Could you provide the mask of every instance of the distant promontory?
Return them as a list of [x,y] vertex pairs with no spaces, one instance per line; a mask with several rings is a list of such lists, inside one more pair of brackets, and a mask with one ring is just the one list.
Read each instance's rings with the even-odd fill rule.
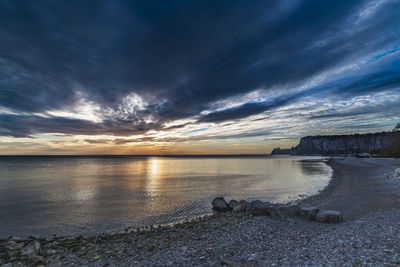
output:
[[300,143],[295,147],[287,149],[275,148],[271,153],[271,155],[281,155],[283,154],[298,155],[356,155],[367,154],[381,156],[389,156],[400,157],[400,131],[394,131],[392,132],[385,132],[361,134],[341,135],[308,136],[301,138]]

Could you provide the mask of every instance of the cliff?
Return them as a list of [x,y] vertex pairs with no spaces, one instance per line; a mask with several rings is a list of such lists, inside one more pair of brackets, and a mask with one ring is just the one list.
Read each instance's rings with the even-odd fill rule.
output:
[[309,136],[301,138],[300,142],[296,147],[289,149],[283,149],[277,148],[273,150],[271,154],[276,155],[281,154],[304,155],[355,155],[365,153],[377,154],[383,156],[398,156],[399,152],[400,138],[400,132],[382,132],[378,133],[361,134],[343,135],[319,136]]
[[392,133],[384,132],[379,133],[362,134],[346,135],[318,136],[309,136],[301,138],[300,143],[293,149],[291,154],[296,155],[354,155],[362,153],[375,153],[384,149],[390,145],[389,136]]

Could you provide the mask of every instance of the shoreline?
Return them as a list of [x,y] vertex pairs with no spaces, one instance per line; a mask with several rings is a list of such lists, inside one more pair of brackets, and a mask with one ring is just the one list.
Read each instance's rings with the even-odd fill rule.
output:
[[[400,159],[391,159],[330,158],[326,163],[333,169],[332,177],[327,186],[317,194],[297,201],[302,206],[316,205],[323,208],[336,209],[344,213],[344,222],[337,224],[325,224],[297,219],[274,219],[264,216],[256,217],[230,213],[224,214],[207,215],[171,225],[143,227],[140,231],[134,229],[127,232],[106,233],[90,237],[56,238],[52,240],[40,240],[41,247],[37,257],[27,261],[17,256],[6,255],[5,240],[0,245],[0,265],[7,262],[27,264],[45,264],[51,266],[76,264],[93,266],[134,265],[142,266],[195,265],[205,266],[214,265],[232,265],[236,266],[257,265],[348,265],[368,263],[377,264],[400,264],[400,250],[396,249],[400,236],[398,221],[400,221],[400,181],[387,178],[382,171],[385,168],[387,175],[400,166]],[[392,230],[396,225],[398,230]],[[374,240],[373,244],[367,240]]]
[[[28,236],[36,236],[42,239],[50,239],[54,236],[61,238],[73,238],[74,236],[81,235],[85,237],[97,236],[97,235],[123,232],[127,229],[144,228],[149,228],[160,225],[170,225],[182,223],[186,221],[209,215],[214,214],[211,208],[211,203],[212,199],[210,194],[210,197],[209,203],[203,199],[201,202],[203,206],[200,211],[195,214],[182,214],[178,217],[173,217],[165,221],[161,216],[159,221],[152,221],[148,222],[144,221],[132,221],[127,224],[122,224],[106,228],[86,231],[88,229],[97,229],[90,225],[84,229],[78,230],[72,229],[68,232],[55,228],[47,227],[35,232],[35,229],[26,231],[21,227],[22,232],[18,233],[18,229],[10,229],[13,231],[1,231],[0,239],[6,239],[13,236],[22,239],[28,240]],[[325,182],[315,189],[305,190],[301,192],[289,194],[287,198],[283,199],[278,203],[293,203],[300,200],[319,193],[328,183],[332,177],[331,173],[332,169],[328,165],[329,174],[324,175]],[[328,166],[326,165],[327,157],[316,157],[294,156],[295,160],[301,162],[317,162],[323,164],[325,169]],[[268,199],[264,199],[269,196],[265,192],[257,197],[244,196],[243,198],[249,201],[259,199],[266,201],[272,201]],[[227,158],[236,157],[241,157],[241,155],[228,155]],[[274,158],[279,158],[282,156],[272,156]],[[70,156],[73,157],[87,157],[85,156]],[[265,157],[267,158],[272,157],[268,155]],[[7,223],[12,225],[12,221]],[[36,157],[44,157],[42,156],[33,156]],[[286,160],[286,155],[283,156]],[[125,157],[132,157],[130,156],[122,156]],[[177,157],[174,155],[170,157]]]
[[[181,219],[164,223],[160,223],[137,225],[128,225],[94,233],[72,233],[68,235],[59,235],[55,232],[50,233],[45,235],[33,233],[28,233],[24,236],[11,234],[2,236],[0,236],[0,240],[5,240],[13,237],[22,240],[29,241],[31,236],[44,240],[44,239],[51,240],[55,237],[58,239],[70,239],[78,236],[82,236],[86,238],[103,235],[104,234],[116,234],[125,233],[128,231],[133,231],[136,229],[151,229],[155,227],[166,226],[173,226],[177,224],[185,223],[188,221],[194,221],[211,215],[215,215],[216,212],[211,208],[211,201],[210,199],[209,208],[209,212],[199,215],[191,216],[187,216]],[[274,203],[277,204],[294,204],[319,194],[331,183],[332,175],[330,175],[327,185],[318,191],[314,192],[310,192],[298,195],[289,196],[289,198],[284,202]],[[326,164],[331,170],[333,175],[333,169],[328,163],[330,157],[316,156],[319,158],[305,159],[298,160],[302,162],[316,162]],[[124,157],[139,156],[141,155],[111,155],[111,157]],[[288,155],[267,155],[267,157],[278,157],[282,156],[286,157]],[[51,157],[51,155],[35,155],[32,157]],[[88,155],[69,156],[66,157],[85,157]],[[89,155],[91,157],[103,157],[103,155]],[[241,157],[241,155],[228,155],[228,157]],[[178,155],[168,155],[168,157],[182,157]],[[245,200],[248,201],[257,200],[249,198]],[[197,157],[197,155],[189,155],[188,157]],[[204,156],[209,157],[209,155],[199,155],[202,157]],[[225,157],[227,155],[216,155]],[[303,157],[302,155],[293,157]],[[57,155],[61,157],[65,155]],[[24,154],[21,157],[26,157]],[[183,157],[187,157],[187,155],[183,156]],[[254,155],[250,155],[252,158]],[[261,156],[261,154],[256,156]],[[20,155],[16,156],[20,157]]]

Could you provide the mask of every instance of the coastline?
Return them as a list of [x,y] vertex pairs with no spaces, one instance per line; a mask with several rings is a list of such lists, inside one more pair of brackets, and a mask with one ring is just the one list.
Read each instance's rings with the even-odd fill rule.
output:
[[[326,162],[333,170],[333,175],[328,185],[318,194],[297,202],[304,207],[314,205],[324,208],[341,210],[344,215],[344,222],[339,224],[325,224],[297,219],[273,219],[263,216],[255,217],[232,213],[211,215],[172,225],[154,226],[122,233],[106,234],[84,238],[80,236],[72,238],[56,238],[52,240],[40,240],[41,246],[39,255],[34,264],[44,264],[48,266],[69,265],[73,263],[80,265],[97,266],[130,265],[143,266],[194,265],[199,266],[222,265],[244,266],[250,265],[323,265],[338,266],[360,264],[385,265],[400,264],[400,251],[397,247],[400,237],[398,221],[400,221],[400,181],[385,177],[400,166],[400,159],[379,159],[331,158]],[[4,239],[0,247],[0,263],[21,261],[18,257],[8,257]],[[33,262],[22,261],[22,264],[33,264]]]
[[392,207],[400,207],[400,202],[399,181],[390,178],[396,168],[400,168],[400,159],[396,158],[369,158],[339,157],[337,158],[331,158],[326,162],[333,170],[332,178],[326,187],[317,194],[306,198],[297,202],[302,205],[316,206],[327,209],[337,209],[343,212],[345,220],[354,220],[372,213],[387,211],[392,209]]

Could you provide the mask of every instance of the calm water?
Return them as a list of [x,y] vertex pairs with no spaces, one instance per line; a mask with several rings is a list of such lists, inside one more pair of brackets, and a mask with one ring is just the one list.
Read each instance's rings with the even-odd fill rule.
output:
[[0,237],[13,235],[24,237],[30,234],[45,236],[56,235],[91,234],[133,226],[173,222],[189,217],[211,213],[210,202],[216,196],[222,195],[228,199],[262,199],[274,202],[284,202],[301,194],[312,194],[317,192],[327,184],[331,175],[331,169],[321,161],[304,161],[305,157],[291,157],[280,156],[276,157],[0,157]]

